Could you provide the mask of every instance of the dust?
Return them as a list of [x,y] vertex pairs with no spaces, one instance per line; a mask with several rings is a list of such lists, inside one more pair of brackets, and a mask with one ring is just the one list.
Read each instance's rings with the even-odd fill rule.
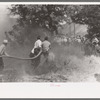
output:
[[[64,46],[62,45],[60,46],[56,44],[53,44],[50,52],[48,57],[48,61],[46,61],[45,57],[44,59],[42,54],[41,56],[41,60],[38,66],[35,66],[36,67],[34,70],[34,66],[32,66],[30,60],[26,61],[19,60],[13,59],[4,59],[4,61],[6,65],[4,69],[3,76],[3,82],[88,82],[96,82],[96,78],[93,76],[97,73],[100,73],[100,61],[99,63],[100,57],[94,56],[95,55],[88,56],[84,55],[84,51],[81,50],[81,47],[77,46],[76,47],[72,45],[68,45]],[[17,56],[23,57],[27,57],[29,53],[29,50],[30,46],[28,47],[27,45],[27,48],[22,46],[22,47],[14,49],[10,54]]]
[[56,65],[58,68],[59,69],[56,74],[62,75],[66,76],[69,82],[97,82],[95,77],[93,76],[97,73],[100,73],[100,57],[95,55],[85,55],[85,51],[80,47],[82,46],[76,45],[77,46],[72,45],[68,46],[56,46],[58,45],[54,46],[55,48],[54,47],[53,51],[55,55],[55,59]]
[[[84,49],[79,45],[78,44],[64,45],[59,45],[55,43],[52,43],[52,47],[50,51],[50,53],[48,57],[48,62],[42,57],[41,56],[41,61],[39,65],[34,69],[34,66],[31,65],[31,61],[25,61],[13,59],[8,59],[10,58],[4,59],[4,61],[5,67],[3,73],[3,82],[88,82],[97,82],[96,79],[100,72],[100,65],[99,60],[100,62],[100,58],[98,55],[98,57],[93,55],[91,56],[86,56],[85,53]],[[24,45],[21,46],[16,44],[12,43],[12,45],[8,45],[7,49],[7,53],[13,56],[22,57],[28,57],[30,52],[33,47],[33,46],[34,42],[33,42],[33,43]],[[2,27],[4,27],[6,29],[11,29],[11,26],[9,26],[10,25],[13,25],[15,22],[15,18],[13,22],[12,19],[8,19],[8,16],[6,16],[7,22],[6,20],[2,20]],[[40,34],[42,30],[43,32],[45,31],[41,29],[34,29],[33,35],[36,34]],[[0,42],[5,38],[4,33],[4,29],[1,30],[0,39],[1,40]],[[32,40],[35,41],[35,38],[31,38]],[[10,23],[8,25],[8,26],[3,26],[8,24],[6,23]],[[33,37],[35,36],[31,36],[29,37]],[[43,35],[44,37],[44,34]]]

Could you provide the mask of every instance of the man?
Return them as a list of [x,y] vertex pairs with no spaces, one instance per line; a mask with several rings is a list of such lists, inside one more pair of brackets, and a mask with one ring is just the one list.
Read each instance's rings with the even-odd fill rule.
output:
[[[35,57],[37,54],[38,56],[39,51],[40,53],[42,42],[40,38],[40,36],[38,36],[36,41],[34,45],[34,47],[31,52],[30,55],[30,57]],[[40,64],[40,57],[42,56],[39,55],[40,56],[35,59],[31,60],[32,61],[32,65],[36,66],[34,67],[38,66],[39,62]]]
[[[0,47],[0,56],[4,55],[9,56],[5,51],[6,49],[7,43],[8,45],[8,40],[4,40],[2,45]],[[0,70],[1,72],[4,68],[3,58],[1,56],[0,58]]]
[[45,57],[47,57],[48,56],[51,44],[48,40],[48,37],[45,37],[44,41],[42,43],[42,52]]
[[100,47],[97,43],[95,46],[96,51],[99,53],[100,53]]
[[34,47],[31,52],[30,57],[32,57],[38,54],[41,49],[42,42],[40,38],[40,36],[38,36],[36,42],[34,43]]
[[98,44],[99,42],[98,38],[96,37],[95,37],[92,42],[94,45]]

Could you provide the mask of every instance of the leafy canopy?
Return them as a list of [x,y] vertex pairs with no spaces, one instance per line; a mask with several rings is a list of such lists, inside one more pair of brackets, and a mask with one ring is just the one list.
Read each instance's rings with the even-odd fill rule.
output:
[[51,32],[53,33],[54,31],[57,35],[58,33],[58,27],[62,27],[64,24],[69,23],[69,24],[72,23],[71,16],[73,16],[80,12],[82,8],[82,6],[78,5],[30,5],[32,4],[28,5],[22,5],[16,4],[18,5],[12,5],[9,9],[12,15],[18,15],[17,22],[17,24],[13,26],[13,30],[9,32],[11,34],[9,35],[14,35],[14,36],[19,43],[19,40],[23,42],[26,35],[26,37],[28,37],[31,29],[34,27],[34,24],[41,27],[45,28]]
[[90,40],[91,40],[95,37],[97,37],[99,40],[100,36],[100,5],[84,5],[80,12],[79,12],[75,15],[71,17],[73,21],[74,22],[79,24],[83,24],[88,25],[88,34],[85,36]]
[[72,5],[74,6],[68,5],[12,5],[12,7],[8,9],[12,10],[11,11],[11,14],[15,15],[19,15],[19,17],[17,21],[19,25],[23,26],[27,24],[27,25],[31,24],[31,25],[35,23],[42,27],[44,27],[50,30],[50,31],[54,31],[58,29],[57,28],[60,24],[61,26],[61,22],[63,25],[64,20],[65,22],[69,22],[70,24],[71,19],[70,21],[70,16],[74,15],[75,13],[75,12],[79,11],[80,6],[76,5],[78,6]]

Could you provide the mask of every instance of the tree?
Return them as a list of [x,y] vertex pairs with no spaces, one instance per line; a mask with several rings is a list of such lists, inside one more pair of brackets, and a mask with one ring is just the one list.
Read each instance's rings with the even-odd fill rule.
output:
[[[23,29],[23,27],[27,29],[26,27],[33,27],[34,23],[35,24],[39,26],[47,29],[53,33],[54,31],[57,35],[58,33],[58,27],[61,27],[62,25],[61,23],[65,22],[66,23],[70,23],[71,21],[70,15],[71,16],[73,16],[77,11],[77,14],[80,10],[82,6],[76,5],[12,5],[11,8],[8,9],[10,10],[12,15],[17,15],[19,16],[17,20],[17,25],[15,25],[13,29],[15,32],[15,29],[22,27]],[[21,34],[23,33],[21,32],[20,32]],[[29,31],[28,33],[30,33]],[[28,35],[27,33],[26,35]]]
[[81,24],[85,25],[83,24],[88,25],[88,35],[87,33],[86,38],[90,40],[91,42],[93,38],[96,37],[99,39],[100,39],[100,6],[98,5],[84,5],[80,11],[76,14],[75,14],[72,16],[71,17],[73,22],[80,24]]

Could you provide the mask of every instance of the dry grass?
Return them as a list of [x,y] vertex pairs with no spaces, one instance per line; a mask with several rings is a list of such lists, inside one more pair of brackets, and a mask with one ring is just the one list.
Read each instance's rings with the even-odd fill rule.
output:
[[84,55],[84,51],[81,50],[80,47],[76,46],[78,47],[71,46],[67,47],[66,45],[66,47],[60,46],[62,47],[58,47],[55,51],[56,57],[56,61],[57,67],[61,68],[63,70],[61,70],[56,73],[59,73],[61,75],[67,76],[65,77],[69,80],[66,81],[73,82],[96,82],[96,80],[94,76],[96,73],[100,73],[100,59],[99,55],[98,57],[93,55],[89,56]]
[[[6,82],[10,81],[21,82],[56,82],[96,82],[95,74],[99,74],[100,72],[100,59],[99,55],[98,57],[93,55],[89,56],[84,55],[84,52],[79,45],[65,45],[67,46],[61,45],[53,44],[51,49],[52,53],[49,55],[51,55],[49,58],[49,62],[45,62],[40,65],[42,66],[39,66],[34,70],[33,66],[30,65],[30,61],[23,61],[11,59],[6,59],[4,60],[6,65],[3,74],[4,80],[2,81]],[[22,49],[22,51],[20,47],[20,50],[18,51],[18,55],[15,53],[16,56],[23,56],[23,57],[27,56],[29,51],[25,49]],[[17,49],[14,49],[16,50],[11,53],[14,54],[15,51],[17,51]],[[42,59],[41,63],[43,61],[43,57]]]
[[[39,66],[34,70],[33,66],[30,65],[30,61],[23,61],[11,59],[4,59],[5,65],[6,65],[4,69],[3,76],[3,81],[6,82],[43,82],[92,82],[96,82],[96,77],[95,79],[94,75],[97,76],[100,72],[100,65],[99,60],[100,62],[100,57],[94,56],[88,56],[84,55],[84,51],[85,50],[81,49],[80,45],[76,44],[70,45],[58,45],[57,43],[53,43],[52,45],[51,52],[52,52],[50,57],[49,55],[49,63],[44,61],[41,66]],[[21,46],[9,47],[9,45],[7,50],[9,54],[20,57],[28,57],[29,53],[32,48],[32,44],[30,45],[26,44],[26,46],[22,47]],[[88,54],[90,52],[89,50]],[[53,63],[52,61],[53,58]],[[40,33],[39,31],[38,33]]]

